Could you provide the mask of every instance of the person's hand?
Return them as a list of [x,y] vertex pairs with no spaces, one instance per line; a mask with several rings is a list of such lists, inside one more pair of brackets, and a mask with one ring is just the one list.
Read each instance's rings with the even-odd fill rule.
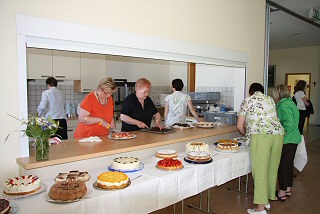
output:
[[160,124],[162,123],[157,122],[159,123],[155,123],[155,126],[159,128],[160,130],[164,127]]
[[99,122],[99,125],[103,126],[104,128],[108,129],[112,126],[104,120],[102,119],[103,120]]
[[139,128],[148,128],[148,126],[144,123],[140,121],[139,121],[137,125]]

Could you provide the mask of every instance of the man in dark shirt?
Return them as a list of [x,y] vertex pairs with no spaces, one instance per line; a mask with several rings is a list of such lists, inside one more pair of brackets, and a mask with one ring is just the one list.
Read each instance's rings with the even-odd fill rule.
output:
[[138,130],[142,128],[146,128],[150,127],[151,123],[153,117],[155,117],[155,126],[162,128],[162,126],[160,123],[161,116],[153,102],[148,95],[150,91],[151,87],[150,81],[144,78],[140,78],[136,83],[135,88],[135,93],[130,95],[126,97],[123,103],[120,118],[122,121],[122,131],[134,131]]

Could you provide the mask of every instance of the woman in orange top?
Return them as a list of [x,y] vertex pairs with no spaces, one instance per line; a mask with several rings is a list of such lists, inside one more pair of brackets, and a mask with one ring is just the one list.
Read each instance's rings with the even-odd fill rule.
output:
[[74,136],[76,138],[84,138],[92,136],[107,136],[109,132],[109,127],[116,128],[116,124],[113,117],[114,107],[114,103],[112,97],[112,95],[116,88],[115,82],[109,77],[101,80],[96,90],[88,94],[80,104],[79,123],[75,131]]

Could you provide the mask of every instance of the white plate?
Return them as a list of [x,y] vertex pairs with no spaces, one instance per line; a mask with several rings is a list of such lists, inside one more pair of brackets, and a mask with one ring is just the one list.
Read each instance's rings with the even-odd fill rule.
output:
[[47,186],[45,184],[41,183],[40,189],[35,192],[31,193],[32,194],[20,195],[8,195],[4,193],[2,193],[2,196],[7,200],[13,200],[18,199],[31,197],[35,195],[37,195],[41,193],[46,191]]
[[10,210],[8,214],[16,214],[18,211],[18,206],[15,202],[11,201],[9,201],[11,209],[10,207]]
[[174,126],[170,126],[173,128],[182,130],[189,129],[193,128],[195,126],[190,126],[190,125],[186,127],[175,125]]
[[117,140],[125,140],[132,139],[137,137],[138,136],[134,134],[133,133],[131,137],[119,138],[114,138],[110,135],[108,135],[109,140],[110,139]]
[[196,124],[197,127],[202,128],[214,128],[215,126],[215,122],[200,122]]

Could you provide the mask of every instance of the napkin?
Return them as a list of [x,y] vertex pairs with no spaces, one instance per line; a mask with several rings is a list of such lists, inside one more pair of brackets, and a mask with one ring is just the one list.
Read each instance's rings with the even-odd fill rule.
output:
[[295,168],[296,168],[301,172],[305,166],[308,161],[306,148],[305,143],[304,137],[302,136],[301,135],[302,139],[301,143],[298,144],[294,160],[294,164]]
[[79,142],[83,143],[84,142],[101,142],[102,141],[99,137],[95,136],[92,136],[88,138],[84,138],[78,141]]

